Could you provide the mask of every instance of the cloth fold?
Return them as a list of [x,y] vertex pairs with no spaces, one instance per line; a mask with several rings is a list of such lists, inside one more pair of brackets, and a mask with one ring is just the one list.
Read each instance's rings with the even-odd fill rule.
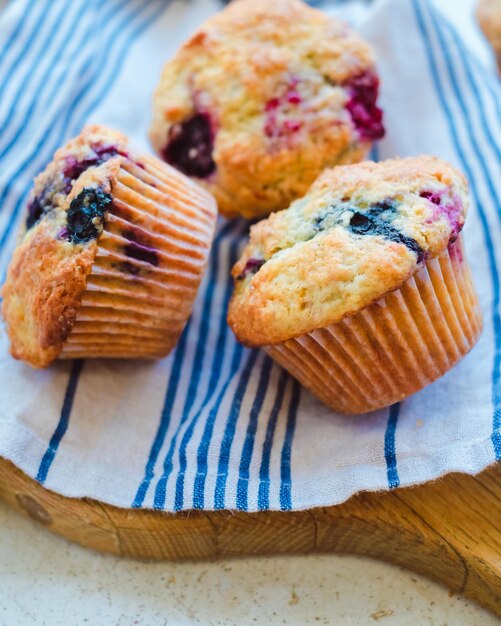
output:
[[[428,153],[445,158],[463,170],[470,181],[472,205],[465,229],[465,240],[484,315],[484,331],[476,348],[442,379],[399,404],[364,416],[346,417],[332,413],[260,351],[244,349],[235,340],[224,318],[232,287],[229,271],[244,243],[248,225],[242,220],[220,221],[208,268],[192,317],[175,351],[159,362],[77,361],[60,363],[42,372],[10,358],[4,328],[0,338],[0,454],[49,488],[67,496],[95,498],[121,507],[144,507],[171,511],[191,509],[289,510],[337,504],[361,490],[382,490],[429,481],[454,470],[474,474],[501,458],[501,322],[500,311],[501,223],[501,98],[496,76],[477,59],[432,2],[425,0],[377,0],[371,3],[314,2],[329,12],[344,14],[375,47],[382,84],[382,103],[388,135],[373,150],[372,159]],[[123,131],[146,151],[151,96],[163,62],[205,17],[222,7],[216,1],[170,2],[166,0],[111,0],[105,3],[83,0],[15,0],[5,9],[0,26],[0,273],[4,276],[33,176],[43,168],[59,145],[79,132],[85,122],[99,122]]]

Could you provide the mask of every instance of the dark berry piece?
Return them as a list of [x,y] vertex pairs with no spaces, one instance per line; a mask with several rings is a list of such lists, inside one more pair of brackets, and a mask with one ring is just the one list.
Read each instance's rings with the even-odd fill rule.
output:
[[298,104],[302,102],[302,99],[300,95],[297,91],[290,91],[286,96],[287,101],[291,104]]
[[122,156],[130,159],[130,155],[128,153],[114,145],[101,145],[93,144],[92,147],[98,158],[98,164],[101,164],[112,158],[116,156]]
[[278,108],[280,104],[280,99],[278,98],[272,98],[272,99],[268,101],[265,105],[265,112],[272,111]]
[[124,273],[132,275],[140,275],[141,273],[141,268],[138,266],[128,261],[126,261],[118,264],[119,269]]
[[361,213],[355,212],[350,220],[349,226],[351,231],[355,233],[360,235],[369,234],[383,234],[381,228],[380,229],[374,219],[370,219],[367,215]]
[[65,165],[63,171],[63,178],[64,186],[63,191],[68,194],[71,190],[73,182],[85,171],[90,167],[96,164],[97,158],[88,158],[81,160],[76,159],[75,157],[71,156],[66,159]]
[[94,155],[80,160],[73,156],[69,156],[66,161],[63,171],[64,192],[68,194],[71,190],[73,182],[84,172],[89,168],[93,166],[98,166],[104,163],[108,160],[118,155],[128,157],[128,154],[121,150],[117,147],[112,145],[102,145],[94,144],[92,148]]
[[62,171],[52,178],[47,184],[44,190],[29,203],[28,208],[28,215],[26,221],[26,226],[29,229],[54,208],[54,195],[59,193],[70,194],[74,181],[78,179],[82,173],[91,167],[100,165],[115,156],[119,155],[130,158],[128,154],[117,147],[113,145],[107,145],[93,144],[91,147],[94,154],[80,160],[74,156],[69,156],[65,158]]
[[438,205],[441,203],[442,197],[440,193],[438,193],[431,191],[425,190],[419,193],[420,197],[428,200],[433,203],[433,204]]
[[42,192],[33,198],[29,203],[27,209],[26,228],[30,229],[47,214],[54,208],[53,203],[54,195],[59,191],[57,185],[55,185],[53,181],[48,181]]
[[203,178],[208,176],[215,171],[216,166],[212,157],[213,149],[213,133],[209,116],[204,113],[197,113],[190,118],[179,124],[172,126],[169,132],[168,143],[162,152],[165,160],[186,175]]
[[418,262],[424,261],[425,254],[415,239],[405,235],[390,224],[397,215],[397,209],[395,201],[390,198],[371,205],[367,210],[361,211],[346,205],[333,205],[313,218],[313,226],[314,236],[320,232],[338,225],[345,223],[344,217],[348,211],[351,215],[347,229],[354,234],[362,236],[368,235],[381,236],[387,239],[404,245],[417,255]]
[[389,219],[395,218],[396,210],[396,206],[392,200],[385,200],[380,202],[374,203],[370,208],[370,215],[387,215]]
[[123,237],[129,241],[141,243],[144,246],[152,247],[151,244],[152,241],[150,235],[138,227],[133,226],[130,228],[122,229],[121,233]]
[[450,225],[451,229],[450,241],[454,241],[457,237],[463,226],[464,220],[461,215],[462,211],[462,203],[457,196],[452,198],[444,197],[443,192],[434,192],[430,190],[422,190],[419,195],[435,205],[433,212],[435,218],[438,219],[441,217],[447,219]]
[[353,96],[356,97],[357,101],[368,109],[376,105],[379,88],[379,80],[376,74],[370,71],[364,71],[354,76],[350,77],[345,84],[348,88]]
[[28,205],[27,209],[28,213],[26,220],[26,228],[29,229],[33,227],[41,218],[44,213],[44,208],[39,197],[35,197]]
[[73,243],[84,243],[96,238],[100,231],[104,215],[113,201],[111,195],[105,192],[100,188],[84,188],[77,197],[72,200],[67,215],[67,224],[69,240]]
[[325,215],[317,215],[313,220],[313,226],[314,230],[316,233],[320,232],[324,229]]
[[[122,230],[122,236],[130,242],[123,247],[124,252],[127,256],[144,262],[154,266],[158,266],[158,255],[153,246],[151,239],[148,234],[138,228],[131,228]],[[123,270],[133,274],[138,274],[140,271],[138,267],[128,261],[122,264]]]
[[127,256],[154,266],[158,266],[158,256],[155,250],[149,247],[143,245],[134,241],[132,241],[124,247],[124,251]]
[[247,275],[252,274],[256,274],[259,270],[265,263],[265,259],[250,258],[247,262],[241,274],[237,275],[237,280],[243,280]]
[[68,226],[65,226],[57,233],[56,238],[62,240],[67,240],[69,236]]
[[381,236],[391,241],[404,245],[417,256],[418,263],[424,260],[425,256],[424,252],[415,239],[405,235],[395,228],[386,220],[381,218],[378,214],[373,214],[370,210],[366,213],[354,212],[349,223],[348,230],[357,235],[366,235]]
[[379,80],[376,74],[370,71],[365,71],[347,80],[343,85],[348,90],[350,97],[346,106],[359,133],[362,139],[373,140],[382,138],[385,133],[383,122],[383,112],[376,104],[379,88]]

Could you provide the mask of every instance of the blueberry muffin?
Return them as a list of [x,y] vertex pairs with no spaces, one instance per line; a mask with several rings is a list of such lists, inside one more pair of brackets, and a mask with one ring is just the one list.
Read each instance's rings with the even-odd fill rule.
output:
[[496,56],[497,64],[501,74],[501,0],[480,0],[477,9],[477,17],[480,25],[485,35],[491,44]]
[[474,346],[481,329],[481,316],[460,237],[468,201],[466,180],[457,170],[437,158],[425,156],[337,167],[322,174],[304,197],[293,202],[289,209],[273,214],[251,228],[250,241],[233,270],[235,289],[229,308],[229,323],[241,343],[263,348],[330,407],[345,413],[360,413],[386,406],[406,397],[441,376]]
[[45,367],[58,358],[91,357],[160,357],[166,355],[175,344],[189,316],[205,266],[214,231],[217,209],[213,198],[189,179],[156,158],[138,154],[123,134],[98,126],[87,126],[78,137],[56,152],[53,160],[35,180],[22,230],[4,285],[2,310],[11,344],[11,354],[37,367]]
[[285,208],[296,198],[302,196],[325,167],[361,161],[374,140],[383,137],[382,111],[377,105],[379,81],[371,48],[344,24],[297,0],[235,0],[224,11],[208,20],[165,66],[153,100],[153,120],[150,133],[153,146],[168,163],[200,182],[215,195],[221,213],[227,216],[241,215],[250,218]]

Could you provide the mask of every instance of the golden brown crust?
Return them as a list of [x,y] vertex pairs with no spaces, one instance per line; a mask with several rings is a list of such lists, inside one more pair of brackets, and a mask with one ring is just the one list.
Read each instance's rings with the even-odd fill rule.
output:
[[479,0],[477,11],[477,19],[485,35],[490,42],[495,53],[499,71],[501,74],[501,0]]
[[[213,156],[216,166],[215,172],[206,179],[196,179],[215,195],[221,213],[227,216],[242,215],[249,218],[286,207],[295,198],[304,194],[311,183],[326,166],[361,161],[371,142],[360,137],[345,106],[348,98],[347,91],[341,86],[348,78],[361,72],[375,70],[371,48],[343,24],[297,0],[235,0],[222,12],[206,21],[198,31],[165,66],[153,100],[153,119],[150,135],[154,148],[160,153],[164,150],[170,130],[197,112],[204,112],[211,117],[215,137]],[[273,112],[273,127],[268,132],[270,102],[281,102]],[[300,102],[284,103],[291,92]]]
[[44,223],[41,227],[29,233],[21,245],[15,251],[9,269],[8,277],[2,292],[3,297],[2,312],[7,324],[7,329],[11,342],[11,354],[16,358],[27,361],[37,367],[45,367],[57,358],[67,337],[70,332],[77,313],[81,295],[85,289],[87,277],[91,270],[96,248],[95,244],[75,250],[73,245],[69,243],[62,244],[53,237],[52,224]]
[[461,230],[468,201],[466,181],[458,171],[439,159],[424,156],[392,160],[377,164],[369,162],[327,170],[314,184],[305,197],[294,202],[289,209],[272,215],[251,228],[250,241],[233,270],[235,290],[229,309],[228,321],[240,341],[254,346],[278,343],[339,321],[396,289],[419,269],[425,260],[437,256]]

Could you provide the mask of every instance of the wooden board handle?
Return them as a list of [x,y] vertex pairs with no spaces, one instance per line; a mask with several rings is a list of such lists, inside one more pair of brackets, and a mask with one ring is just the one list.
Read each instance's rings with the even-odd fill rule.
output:
[[362,493],[341,505],[298,512],[270,512],[248,513],[223,511],[211,512],[193,511],[175,514],[133,509],[121,509],[92,500],[67,498],[45,489],[9,462],[0,458],[0,497],[15,508],[30,516],[50,530],[82,545],[101,551],[134,558],[180,560],[288,553],[337,552],[370,556],[403,566],[441,582],[456,593],[463,594],[501,615],[501,464],[495,465],[476,477],[452,473],[440,480],[416,487],[381,493]]

